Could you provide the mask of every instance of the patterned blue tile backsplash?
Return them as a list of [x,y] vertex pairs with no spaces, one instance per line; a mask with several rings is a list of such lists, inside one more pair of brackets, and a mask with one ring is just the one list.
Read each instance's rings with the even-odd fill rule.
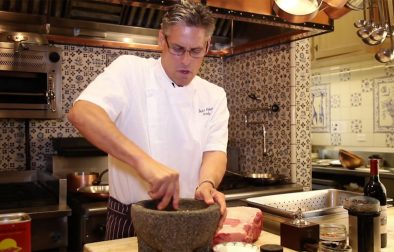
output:
[[327,120],[332,122],[331,129],[323,128],[316,124],[312,125],[312,144],[324,146],[365,147],[394,148],[393,133],[394,135],[394,63],[381,64],[373,60],[364,60],[344,65],[340,65],[333,67],[325,67],[317,68],[312,70],[312,95],[319,91],[318,90],[322,89],[322,83],[327,84],[330,91],[327,96],[330,111],[328,113]]
[[[298,56],[293,67],[290,63],[290,44],[260,50],[223,59],[219,58],[206,58],[199,75],[221,86],[226,89],[230,113],[229,138],[231,144],[241,148],[241,158],[240,163],[242,172],[265,172],[270,171],[290,176],[291,154],[291,134],[290,130],[291,116],[290,106],[291,92],[291,85],[295,85],[296,95],[302,99],[309,96],[310,66],[309,41],[297,42],[294,46]],[[30,128],[29,136],[31,143],[30,147],[31,157],[30,165],[31,169],[51,171],[52,157],[55,152],[52,145],[51,138],[60,137],[77,137],[80,133],[64,118],[57,120],[22,120],[0,119],[0,171],[26,169],[25,156],[25,124]],[[86,86],[118,56],[124,54],[131,54],[146,57],[159,57],[159,53],[116,49],[98,48],[68,45],[56,45],[63,48],[63,63],[62,68],[63,80],[62,101],[63,111],[67,114],[74,100]],[[310,159],[308,154],[310,151],[309,100],[297,101],[298,106],[296,111],[297,121],[297,130],[296,134],[297,154],[296,154],[298,181],[306,186],[310,183]],[[264,121],[267,132],[268,157],[262,155],[262,129],[244,126],[244,111],[248,108],[266,106],[274,103],[280,104],[280,112],[275,114],[262,113],[260,119]],[[290,67],[296,68],[296,84],[291,83]],[[251,92],[262,99],[257,101],[247,97]],[[329,102],[325,96],[324,104]]]

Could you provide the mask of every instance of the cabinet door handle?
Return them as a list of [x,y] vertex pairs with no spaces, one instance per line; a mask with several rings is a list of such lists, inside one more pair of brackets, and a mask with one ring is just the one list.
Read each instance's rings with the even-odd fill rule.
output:
[[318,45],[315,45],[314,49],[315,47],[315,51],[318,51]]

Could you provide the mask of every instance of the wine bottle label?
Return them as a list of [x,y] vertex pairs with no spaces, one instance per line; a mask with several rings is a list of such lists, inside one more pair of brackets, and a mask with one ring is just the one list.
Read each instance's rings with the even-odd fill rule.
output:
[[380,221],[381,226],[380,230],[382,234],[385,233],[387,233],[387,206],[385,205],[386,206],[381,206]]

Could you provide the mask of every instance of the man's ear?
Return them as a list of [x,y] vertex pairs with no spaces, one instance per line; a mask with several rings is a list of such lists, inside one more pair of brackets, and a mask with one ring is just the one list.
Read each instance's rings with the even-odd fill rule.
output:
[[207,54],[210,49],[211,43],[211,37],[210,37],[207,42],[207,46],[206,53]]
[[163,49],[165,45],[166,41],[165,43],[165,37],[163,31],[164,30],[159,30],[158,39],[158,44],[161,50],[162,49]]

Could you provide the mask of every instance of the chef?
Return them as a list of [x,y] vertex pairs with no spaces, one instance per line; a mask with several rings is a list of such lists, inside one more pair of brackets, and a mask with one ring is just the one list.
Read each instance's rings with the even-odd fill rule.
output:
[[108,153],[110,196],[108,204],[106,239],[116,239],[133,236],[133,229],[130,214],[131,204],[145,199],[158,199],[157,208],[161,210],[170,204],[175,208],[179,207],[179,198],[193,198],[204,201],[208,204],[219,203],[221,213],[221,226],[226,215],[226,207],[224,194],[216,190],[224,174],[227,161],[226,152],[228,136],[228,123],[229,115],[225,91],[220,87],[196,76],[208,51],[215,23],[213,16],[205,5],[184,1],[172,6],[163,17],[158,39],[162,51],[160,59],[149,59],[128,55],[120,56],[111,64],[84,90],[76,100],[68,116],[69,121],[77,128],[82,135],[99,148]]

